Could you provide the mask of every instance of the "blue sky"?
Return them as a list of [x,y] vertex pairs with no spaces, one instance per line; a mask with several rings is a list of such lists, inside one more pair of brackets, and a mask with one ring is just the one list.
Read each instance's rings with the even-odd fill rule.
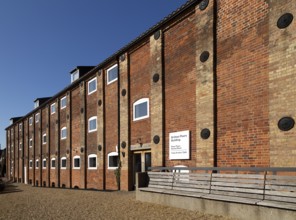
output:
[[39,97],[52,96],[70,84],[70,71],[80,65],[96,65],[124,46],[186,2],[185,0],[100,0],[5,0],[0,0],[0,73],[1,77],[0,86],[0,143],[4,149],[6,142],[5,129],[9,124],[9,118],[17,116],[22,116],[33,110],[33,101]]

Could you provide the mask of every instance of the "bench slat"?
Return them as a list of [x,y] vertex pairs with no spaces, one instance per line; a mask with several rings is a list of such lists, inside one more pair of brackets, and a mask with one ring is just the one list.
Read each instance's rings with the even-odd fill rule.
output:
[[214,177],[221,178],[230,178],[245,179],[264,179],[264,175],[258,174],[252,174],[254,175],[250,174],[221,174],[213,173],[212,175],[214,179]]
[[211,190],[211,194],[220,195],[231,196],[236,197],[251,198],[255,199],[259,199],[263,200],[263,194],[255,194],[249,193],[235,192],[231,192],[221,191]]
[[294,187],[283,185],[285,186],[281,185],[267,185],[266,184],[265,189],[270,190],[277,190],[282,191],[280,190],[289,191],[296,192],[296,187]]
[[261,202],[261,200],[249,198],[232,197],[230,196],[223,196],[208,194],[210,195],[205,195],[201,197],[204,198],[208,199],[217,200],[231,202],[241,203],[248,204],[255,204],[259,202],[260,200]]
[[263,188],[262,190],[256,189],[239,188],[229,187],[213,186],[212,186],[211,187],[212,190],[228,191],[239,192],[250,193],[259,194],[263,194]]
[[259,179],[238,179],[234,178],[236,179],[230,178],[217,178],[213,177],[212,180],[212,182],[227,182],[240,183],[244,183],[259,184],[263,184],[264,182],[264,180],[263,179],[257,180]]
[[294,181],[295,183],[296,179],[296,176],[287,176],[273,175],[266,175],[266,179],[269,180],[285,180]]
[[184,191],[185,192],[194,192],[205,193],[209,193],[209,189],[191,188],[175,187],[173,187],[173,190],[176,190],[180,192]]
[[230,186],[241,188],[246,188],[259,189],[263,189],[263,183],[262,185],[258,184],[250,184],[246,183],[248,184],[239,183],[223,182],[212,182],[212,184],[211,182],[212,186],[225,186],[232,187]]
[[295,197],[296,199],[296,192],[292,192],[276,191],[268,190],[264,192],[266,193],[264,194],[269,195],[283,196],[290,197]]
[[294,197],[287,197],[277,196],[265,195],[265,200],[280,201],[284,202],[288,202],[295,203],[296,205],[296,198]]
[[295,181],[279,180],[267,180],[266,183],[268,185],[281,185],[292,186],[296,186],[296,182]]

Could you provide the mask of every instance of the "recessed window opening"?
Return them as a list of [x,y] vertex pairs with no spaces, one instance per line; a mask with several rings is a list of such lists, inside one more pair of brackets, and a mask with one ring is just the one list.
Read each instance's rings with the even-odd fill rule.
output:
[[19,124],[19,131],[22,131],[22,124]]
[[39,159],[37,159],[36,162],[36,169],[39,169]]
[[97,130],[97,116],[95,116],[91,117],[88,121],[88,132],[93,132]]
[[133,120],[135,121],[147,118],[149,118],[149,100],[148,98],[144,98],[137,101],[133,104]]
[[73,169],[80,169],[80,156],[74,156],[73,159]]
[[29,125],[31,126],[33,122],[33,118],[31,116],[29,119]]
[[88,156],[88,169],[97,169],[97,156],[96,154],[92,154]]
[[31,159],[29,162],[29,168],[32,169],[33,165],[33,161]]
[[93,93],[97,90],[97,79],[95,76],[95,78],[89,81],[88,84],[88,95],[92,94]]
[[54,114],[56,111],[56,104],[54,102],[51,106],[51,114]]
[[35,116],[35,123],[38,123],[40,119],[40,113],[37,113]]
[[55,169],[56,166],[55,161],[57,159],[53,158],[51,160],[51,169]]
[[61,160],[61,169],[66,169],[66,157],[62,157]]
[[60,101],[61,108],[60,106],[61,110],[62,109],[66,108],[67,104],[67,98],[65,95]]
[[118,167],[119,157],[117,152],[112,152],[108,154],[108,169],[116,169]]
[[45,134],[43,134],[42,143],[45,144],[47,143],[47,135]]
[[61,138],[62,140],[67,138],[67,128],[65,127],[64,126],[61,130]]
[[107,70],[107,84],[110,84],[118,79],[118,65],[116,64],[114,65],[108,69]]
[[42,165],[43,169],[46,169],[46,164],[47,166],[46,161],[46,159],[43,159],[43,164]]
[[30,149],[33,145],[33,141],[32,138],[30,138],[29,143],[29,144]]

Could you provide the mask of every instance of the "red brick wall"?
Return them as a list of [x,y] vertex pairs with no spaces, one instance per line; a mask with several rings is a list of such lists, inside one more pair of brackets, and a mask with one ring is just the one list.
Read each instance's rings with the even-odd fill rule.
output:
[[[195,31],[195,23],[194,14],[185,17],[181,22],[176,24],[164,32],[164,60],[165,70],[164,74],[165,92],[165,165],[168,166],[182,165],[191,166],[195,166],[196,136],[196,124],[195,120],[196,110],[196,102],[195,98],[196,82],[195,78],[196,76],[195,69],[196,53],[195,44],[196,40]],[[190,150],[191,160],[169,160],[169,133],[185,130],[190,130],[190,140],[191,152]]]
[[[71,105],[72,117],[71,115],[72,121],[72,137],[71,135],[72,143],[72,159],[71,157],[72,165],[73,168],[73,157],[76,156],[80,156],[80,148],[83,146],[80,146],[81,141],[80,138],[81,127],[80,126],[80,117],[81,111],[80,113],[81,108],[80,97],[80,91],[78,86],[77,88],[73,89],[71,93]],[[72,185],[73,189],[76,186],[80,188],[82,188],[81,183],[81,169],[83,169],[83,164],[80,164],[81,168],[79,170],[73,169],[72,170]],[[80,163],[82,162],[80,158]]]
[[69,176],[69,166],[70,162],[69,157],[67,154],[67,150],[68,148],[67,143],[67,139],[70,138],[70,131],[68,127],[67,126],[67,108],[70,108],[69,103],[68,97],[65,93],[64,95],[60,96],[60,99],[64,97],[65,95],[67,98],[67,104],[66,108],[60,109],[60,129],[59,131],[61,135],[61,130],[63,127],[67,127],[67,138],[62,140],[60,137],[60,156],[59,160],[60,161],[56,160],[56,170],[57,168],[57,162],[59,162],[61,168],[61,159],[62,157],[66,157],[66,169],[60,169],[60,186],[61,188],[64,184],[66,188],[67,187],[70,187]]
[[[106,67],[105,71],[104,71],[106,75],[105,80],[106,78],[105,85],[105,128],[106,134],[105,132],[106,143],[105,141],[106,153],[105,155],[106,159],[106,163],[107,163],[108,159],[108,153],[113,152],[116,150],[116,146],[118,145],[118,81],[116,81],[108,85],[107,84],[107,69],[113,65],[116,63],[114,63],[107,67]],[[115,177],[113,170],[108,170],[108,164],[105,165],[107,170],[106,173],[106,189],[117,189],[117,187]]]
[[[95,77],[91,77],[86,82],[86,123],[87,149],[87,160],[85,164],[86,164],[87,170],[87,188],[91,188],[98,189],[100,184],[99,183],[99,174],[98,169],[94,170],[92,170],[88,169],[88,156],[92,154],[97,154],[97,144],[98,146],[97,139],[97,131],[91,132],[89,132],[88,121],[91,117],[97,116],[97,107],[98,105],[97,92],[91,93],[93,94],[88,94],[88,82],[94,79],[95,79]],[[98,163],[98,157],[97,159],[97,165]],[[98,122],[101,123],[103,122]]]
[[143,144],[146,143],[150,143],[151,141],[150,116],[149,118],[137,121],[133,121],[133,103],[143,98],[150,98],[150,80],[151,82],[150,75],[150,61],[149,57],[150,51],[149,43],[148,43],[138,48],[130,54],[130,122],[131,128],[130,126],[131,136],[131,145],[137,145],[138,138],[140,138]]
[[268,24],[267,3],[264,1],[250,0],[252,1],[234,0],[228,1],[219,1],[218,8],[218,20],[217,33],[218,45],[217,52],[218,56],[217,65],[217,88],[218,86],[217,99],[218,110],[217,119],[218,129],[217,138],[218,136],[217,145],[218,166],[269,166],[269,136],[268,113],[268,35]]

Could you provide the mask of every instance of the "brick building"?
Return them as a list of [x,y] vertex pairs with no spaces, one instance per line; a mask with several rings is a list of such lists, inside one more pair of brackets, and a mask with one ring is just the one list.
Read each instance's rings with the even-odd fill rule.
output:
[[294,126],[294,120],[296,116],[295,87],[296,23],[292,16],[296,14],[296,2],[292,0],[224,0],[192,0],[187,3],[106,60],[94,67],[79,66],[71,71],[72,83],[65,89],[52,97],[35,100],[35,109],[23,117],[12,120],[12,124],[7,129],[7,163],[8,177],[17,181],[39,186],[72,188],[117,189],[115,170],[120,164],[120,190],[133,190],[135,172],[144,171],[149,166],[191,166],[289,167],[296,166],[296,132]]

